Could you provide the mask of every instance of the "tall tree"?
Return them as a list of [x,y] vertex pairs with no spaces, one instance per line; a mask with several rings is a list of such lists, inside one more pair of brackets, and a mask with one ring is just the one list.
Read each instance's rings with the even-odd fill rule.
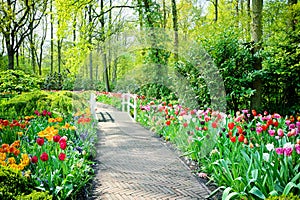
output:
[[[105,85],[106,91],[109,92],[110,90],[110,86],[108,73],[107,56],[106,50],[104,49],[105,47],[104,45],[102,48],[102,54],[104,69],[103,73]],[[100,0],[101,18],[100,17],[101,33],[101,40],[104,44],[105,40],[105,35],[104,37],[105,31],[105,26],[104,9],[104,0]]]
[[[261,50],[261,42],[263,33],[262,26],[262,16],[263,4],[263,0],[252,0],[252,33],[251,31],[252,40],[254,43],[254,55],[259,51]],[[253,87],[255,90],[255,92],[252,98],[252,104],[251,106],[252,108],[260,111],[261,110],[262,102],[262,81],[260,77],[255,77],[254,81],[253,82]],[[255,59],[254,67],[257,71],[262,69],[262,61],[260,56],[259,56]]]
[[177,13],[176,0],[172,0],[172,16],[173,22],[174,38],[174,56],[176,63],[178,60],[178,20]]
[[47,5],[47,0],[24,1],[18,0],[12,1],[14,0],[3,0],[0,5],[0,32],[3,36],[5,41],[8,58],[8,69],[14,69],[14,62],[15,56],[18,51],[24,40],[30,33],[30,29],[34,29],[38,26],[41,19],[42,19],[43,15],[35,15],[31,19],[30,14],[34,12],[37,7],[35,4],[40,4]]
[[[89,68],[90,80],[93,80],[93,63],[92,48],[90,49],[89,58]],[[92,5],[91,3],[88,7],[88,21],[91,27],[92,23]],[[90,30],[89,34],[88,38],[89,37],[88,41],[90,45],[91,48],[92,46],[92,33]]]
[[54,69],[53,71],[54,57],[54,29],[53,25],[54,21],[53,12],[53,0],[50,0],[50,73],[53,73]]
[[139,23],[140,31],[142,29],[143,25],[143,13],[142,4],[142,0],[137,0],[137,4],[139,19]]

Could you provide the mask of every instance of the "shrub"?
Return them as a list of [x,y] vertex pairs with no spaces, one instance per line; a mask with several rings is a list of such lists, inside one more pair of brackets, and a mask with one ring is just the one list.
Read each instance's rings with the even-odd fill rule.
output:
[[27,195],[17,196],[17,200],[33,200],[31,199],[38,200],[52,200],[52,195],[49,195],[48,192],[43,192],[35,191],[35,190],[33,191],[29,194]]
[[75,76],[69,73],[56,73],[56,72],[52,74],[48,74],[45,79],[43,86],[44,89],[49,90],[76,90],[74,91],[83,90],[101,90],[105,89],[103,83],[98,80],[91,80],[88,78],[83,78],[79,76]]
[[0,72],[0,93],[16,93],[27,92],[32,91],[36,89],[39,89],[42,82],[41,80],[31,75],[25,74],[23,71],[19,70],[5,70],[7,71]]
[[0,199],[5,200],[27,200],[31,199],[40,200],[48,200],[52,199],[52,196],[47,193],[49,192],[43,192],[32,190],[32,186],[31,184],[26,177],[22,176],[21,172],[10,168],[6,167],[0,165]]
[[26,193],[30,193],[29,183],[27,179],[21,175],[21,173],[8,167],[0,166],[0,199],[4,200],[7,199],[16,199],[16,196],[21,195]]
[[266,199],[267,200],[299,200],[300,198],[300,197],[291,193],[292,194],[287,195],[275,196],[271,196]]
[[29,92],[16,96],[1,104],[0,105],[0,118],[4,116],[8,116],[12,117],[17,116],[31,115],[36,110],[50,110],[54,112],[65,113],[71,113],[74,111],[87,107],[87,101],[83,99],[77,94],[70,92],[66,91],[56,92],[35,91],[33,92]]

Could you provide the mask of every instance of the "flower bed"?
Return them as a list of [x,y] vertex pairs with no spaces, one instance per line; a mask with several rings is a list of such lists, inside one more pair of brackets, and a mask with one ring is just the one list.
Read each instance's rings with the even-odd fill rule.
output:
[[299,134],[300,130],[300,116],[284,117],[276,113],[270,114],[266,112],[259,114],[254,111],[243,110],[239,112],[227,115],[209,109],[205,110],[195,110],[158,101],[151,101],[140,99],[140,108],[138,116],[138,121],[143,125],[151,129],[161,136],[175,144],[185,155],[198,162],[201,170],[201,174],[206,173],[211,182],[217,185],[218,189],[211,194],[212,195],[219,191],[223,191],[223,199],[264,199],[270,196],[275,196],[300,193],[300,138]]
[[[94,145],[97,139],[96,130],[96,125],[90,116],[89,110],[71,115],[61,116],[45,110],[40,112],[36,110],[34,115],[12,120],[0,119],[0,169],[3,170],[8,168],[18,172],[28,179],[31,188],[36,190],[47,191],[52,195],[54,199],[63,199],[76,197],[80,191],[93,176],[93,172],[91,159],[95,154]],[[0,199],[5,199],[8,197],[0,192]],[[16,199],[21,197],[16,195]]]

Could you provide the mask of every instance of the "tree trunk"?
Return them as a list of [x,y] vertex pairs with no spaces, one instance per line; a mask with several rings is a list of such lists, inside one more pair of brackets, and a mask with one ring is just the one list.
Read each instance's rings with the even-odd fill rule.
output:
[[[89,72],[90,76],[89,77],[92,82],[93,78],[93,64],[92,49],[90,49],[89,58],[89,68],[90,74]],[[92,22],[92,5],[89,5],[89,9],[88,13],[89,17],[88,16],[89,22],[90,25]],[[89,39],[88,41],[91,46],[92,46],[92,33],[93,32],[89,31]]]
[[76,37],[76,26],[77,24],[76,15],[74,15],[73,22],[72,26],[73,24],[73,44],[75,47]]
[[20,67],[19,62],[19,51],[17,51],[16,54],[16,65],[18,69]]
[[218,18],[218,0],[215,0],[214,6],[215,8],[215,17],[214,21],[217,22]]
[[238,18],[239,14],[239,0],[235,0],[235,9],[237,20],[238,22],[239,20]]
[[[107,57],[106,52],[104,48],[105,48],[105,45],[102,49],[103,61],[103,65],[104,69],[103,74],[105,83],[106,91],[106,92],[110,92],[110,86],[107,65]],[[101,16],[100,22],[101,26],[101,40],[104,44],[105,41],[105,38],[104,33],[105,27],[104,10],[104,0],[101,0],[100,2]]]
[[176,0],[172,0],[172,8],[173,22],[174,38],[174,56],[175,62],[178,62],[178,19],[177,15]]
[[[33,21],[31,20],[29,23],[29,36],[30,50],[29,48],[30,52],[31,63],[32,67],[31,65],[34,74],[36,73],[36,69],[35,54],[35,45],[34,36],[33,25]],[[29,15],[31,19],[33,19],[35,13],[32,13]]]
[[[292,17],[289,21],[288,23],[290,28],[291,28],[292,31],[295,31],[296,30],[296,26],[294,25],[296,25],[295,20],[296,22],[295,16],[292,16]],[[297,4],[297,0],[288,0],[288,5],[290,6],[294,6],[292,5]]]
[[107,67],[107,56],[105,52],[105,49],[102,54],[103,56],[104,73],[104,78],[106,90],[106,92],[110,92],[110,88],[109,79]]
[[250,18],[251,16],[251,10],[250,12],[251,8],[250,9],[251,5],[250,0],[247,0],[247,13]]
[[[252,40],[254,43],[254,54],[260,50],[261,48],[261,40],[263,32],[262,31],[262,18],[263,0],[252,0],[252,32],[251,37],[252,35]],[[257,109],[255,110],[261,111],[262,103],[262,81],[259,77],[255,78],[253,83],[253,87],[255,90],[254,96],[253,94],[252,99],[251,105],[252,103],[252,109]],[[262,69],[262,61],[260,57],[256,58],[255,62],[254,67],[257,71]]]
[[143,17],[142,4],[141,0],[137,0],[138,5],[138,9],[139,19],[140,30],[142,30],[143,24]]
[[[117,69],[118,57],[115,57],[113,60],[113,68],[112,77],[112,81],[115,85],[116,84],[117,78]],[[114,49],[114,55],[118,55],[118,50],[116,49]],[[117,42],[119,40],[118,35],[116,38]]]
[[[166,5],[166,4],[165,0],[163,0],[163,28],[166,28],[167,20]],[[176,1],[175,3],[175,8],[176,6]],[[173,0],[172,0],[172,4],[173,4]]]
[[[42,73],[42,68],[43,52],[43,47],[47,34],[47,26],[48,28],[47,22],[47,18],[45,18],[45,21],[43,23],[43,34],[42,39],[40,45],[40,47],[39,56],[36,55],[37,59],[37,62],[39,70],[39,74],[41,77]],[[37,55],[37,52],[36,53]]]
[[[108,44],[108,75],[110,80],[111,80],[112,74],[111,65],[112,57],[111,53],[112,55],[111,50],[111,39],[109,39]],[[109,13],[108,24],[108,29],[109,29],[108,31],[110,35],[112,32],[112,14],[111,9]],[[110,7],[112,7],[112,0],[108,1],[110,2]]]
[[10,44],[10,40],[6,41],[7,52],[8,56],[8,69],[14,70],[14,58],[15,54],[14,56],[15,53],[13,47],[14,46]]
[[57,54],[58,58],[57,56],[58,60],[58,73],[61,73],[61,51],[62,45],[61,47],[62,41],[63,40],[59,39],[57,41],[57,46],[58,56]]
[[[96,71],[95,77],[96,75],[95,79],[98,80],[99,80],[99,73],[98,75],[99,67],[99,62],[100,62],[97,58]],[[96,54],[98,58],[98,55],[100,55],[100,45],[98,41],[97,48],[97,54]]]
[[50,72],[51,74],[53,73],[54,55],[53,57],[54,53],[54,34],[53,19],[53,0],[50,0],[50,33],[51,31],[50,35],[51,39],[50,44]]

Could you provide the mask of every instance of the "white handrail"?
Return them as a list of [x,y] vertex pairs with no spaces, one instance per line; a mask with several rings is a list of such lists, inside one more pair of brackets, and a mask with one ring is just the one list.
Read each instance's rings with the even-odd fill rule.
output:
[[[135,94],[125,93],[127,94],[122,94],[122,111],[125,112],[125,108],[127,104],[127,112],[131,118],[135,121],[136,121],[137,115],[137,95]],[[130,111],[131,107],[132,108],[134,109],[133,116],[133,117],[131,116]],[[131,100],[132,97],[134,102],[133,105],[130,100]]]
[[96,95],[93,93],[91,93],[90,98],[90,110],[93,117],[98,121],[98,119],[96,113]]

